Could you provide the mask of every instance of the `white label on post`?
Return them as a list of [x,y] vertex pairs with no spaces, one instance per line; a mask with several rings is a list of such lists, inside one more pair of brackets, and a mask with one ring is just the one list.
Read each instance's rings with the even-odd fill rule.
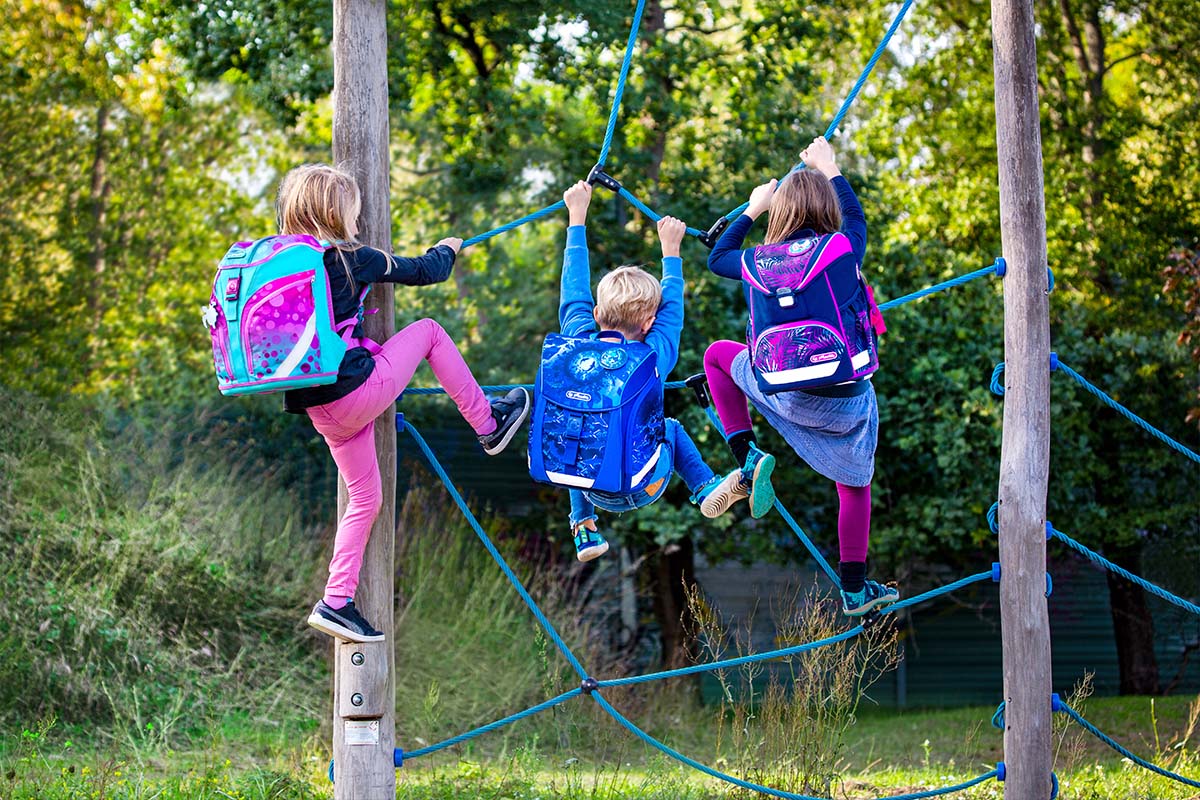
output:
[[378,745],[380,740],[379,733],[379,720],[344,720],[344,743],[349,746],[364,745]]

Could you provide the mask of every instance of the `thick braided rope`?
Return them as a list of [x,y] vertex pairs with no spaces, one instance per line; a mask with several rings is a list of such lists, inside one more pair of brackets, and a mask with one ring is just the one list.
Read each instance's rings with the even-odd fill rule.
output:
[[462,249],[470,247],[500,234],[514,229],[535,220],[543,218],[560,209],[565,207],[564,201],[560,200],[555,203],[540,210],[468,239],[463,242]]
[[1002,259],[998,259],[993,264],[902,296],[879,305],[880,311],[886,311],[936,293],[960,286],[976,279],[997,273],[997,265],[1002,264]]
[[424,439],[411,424],[406,423],[404,427],[418,445],[429,464],[441,480],[478,537],[535,617],[538,623],[581,679],[587,679],[587,673],[552,624],[529,594],[470,510],[465,501]]
[[1107,405],[1144,430],[1170,447],[1196,463],[1200,463],[1200,454],[1193,451],[1156,428],[1126,408],[1065,364],[1060,359],[1057,363],[1058,368]]
[[[903,19],[913,4],[913,0],[905,0],[892,22],[849,93],[827,128],[824,136],[831,139],[856,98],[899,27]],[[731,221],[737,218],[748,206],[747,202],[726,214],[726,219]],[[789,174],[803,168],[804,162],[799,162],[789,170]]]
[[1200,615],[1200,607],[1163,589],[1106,559],[1097,553],[1050,526],[1050,531],[1053,536],[1095,564],[1115,573],[1136,584],[1152,594],[1193,614]]
[[[787,800],[822,800],[824,799],[775,789],[740,779],[707,766],[683,754],[651,736],[622,715],[598,693],[592,693],[592,697],[602,709],[627,730],[645,743],[676,760],[712,777],[734,785],[770,796]],[[947,794],[960,791],[996,777],[998,772],[994,770],[964,783],[940,789],[902,795],[890,795],[887,800],[915,800]]]
[[645,5],[645,0],[638,0],[630,30],[614,96],[604,138],[598,160],[598,165],[604,166],[610,151],[628,75]]
[[[662,215],[659,214],[632,194],[629,190],[622,186],[616,193],[655,222],[661,219]],[[703,232],[696,228],[690,226],[686,226],[686,233],[696,237],[701,236]]]
[[576,688],[544,702],[512,715],[435,744],[405,753],[405,758],[410,759],[428,755],[472,739],[483,734],[497,730],[515,722],[553,707],[582,694],[582,689]]
[[[1060,370],[1078,382],[1089,392],[1130,421],[1170,447],[1196,463],[1200,463],[1200,454],[1193,451],[1150,424],[1116,401],[1059,360],[1057,353],[1051,353],[1050,371]],[[991,391],[1000,397],[1006,393],[1002,380],[1005,367],[1005,362],[999,362],[994,368],[991,379]]]
[[1200,788],[1200,781],[1184,777],[1156,765],[1137,756],[1102,732],[1075,710],[1060,700],[1056,705],[1055,709],[1066,714],[1104,743],[1135,764],[1162,776],[1193,787]]

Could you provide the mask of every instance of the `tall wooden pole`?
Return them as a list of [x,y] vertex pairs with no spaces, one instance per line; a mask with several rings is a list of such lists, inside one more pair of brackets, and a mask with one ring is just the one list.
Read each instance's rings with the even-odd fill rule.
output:
[[996,120],[1003,255],[1008,267],[1004,282],[1005,332],[1005,391],[999,497],[1000,592],[1004,671],[1006,796],[1020,800],[1044,800],[1051,795],[1051,661],[1045,571],[1045,532],[1049,453],[1049,340],[1046,232],[1033,0],[992,0]]
[[[393,616],[396,447],[393,405],[375,423],[375,440],[383,487],[383,503],[370,535],[355,601],[365,618],[387,635],[385,643],[367,644],[335,643],[333,738],[336,800],[394,800],[396,778],[392,755],[395,747],[394,620]],[[362,196],[359,240],[390,253],[389,162],[386,19],[385,0],[334,0],[333,31],[334,79],[333,106],[333,155],[335,163],[350,170],[356,176]],[[394,333],[394,294],[390,283],[373,287],[366,305],[380,311],[365,318],[365,333],[381,343]],[[345,486],[339,482],[339,516],[345,509]]]

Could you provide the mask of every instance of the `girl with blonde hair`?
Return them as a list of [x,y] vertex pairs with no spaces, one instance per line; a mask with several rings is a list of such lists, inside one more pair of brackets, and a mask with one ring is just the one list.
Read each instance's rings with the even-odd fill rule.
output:
[[[360,642],[381,641],[386,637],[361,616],[353,602],[369,533],[382,504],[382,487],[375,446],[373,421],[401,395],[420,363],[426,360],[489,456],[503,451],[529,412],[529,395],[525,389],[514,389],[503,398],[488,400],[450,337],[434,319],[423,319],[406,326],[381,345],[364,336],[360,322],[354,327],[351,345],[342,360],[335,383],[287,391],[284,395],[285,411],[307,415],[326,442],[349,494],[346,509],[338,524],[324,597],[315,604],[308,624],[339,639]],[[348,321],[359,315],[361,294],[368,285],[380,282],[422,287],[447,280],[463,240],[445,237],[419,257],[400,257],[363,245],[356,240],[361,203],[358,185],[351,174],[324,164],[307,164],[291,170],[283,179],[276,199],[280,234],[309,235],[326,247],[323,264],[328,274],[335,322]]]

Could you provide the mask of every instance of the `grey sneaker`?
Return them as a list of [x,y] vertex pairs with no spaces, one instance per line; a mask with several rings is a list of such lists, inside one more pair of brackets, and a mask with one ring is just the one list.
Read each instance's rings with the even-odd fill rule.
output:
[[322,600],[317,602],[307,621],[309,625],[340,640],[365,643],[384,641],[385,635],[371,626],[359,613],[351,600],[341,609],[333,609]]
[[490,402],[493,417],[497,423],[496,431],[477,437],[487,455],[495,455],[503,451],[528,416],[531,405],[530,393],[522,386],[508,392],[503,398],[494,399]]

